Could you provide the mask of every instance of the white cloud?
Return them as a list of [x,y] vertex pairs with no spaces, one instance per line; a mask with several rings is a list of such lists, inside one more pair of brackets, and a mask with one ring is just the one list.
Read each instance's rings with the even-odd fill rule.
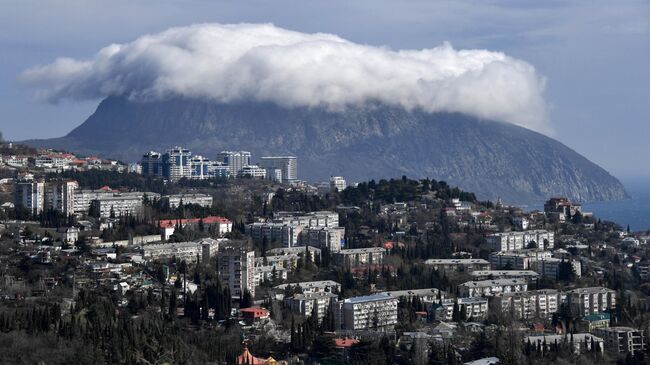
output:
[[90,60],[59,58],[49,65],[28,69],[21,76],[22,81],[34,87],[38,96],[49,101],[93,99],[114,95],[124,95],[137,99],[162,98],[176,96],[210,98],[223,102],[243,100],[271,101],[284,106],[323,106],[337,110],[353,104],[375,101],[433,112],[441,111],[465,113],[479,117],[513,123],[539,131],[548,131],[546,119],[546,105],[543,97],[544,81],[530,64],[498,52],[483,50],[455,50],[448,43],[431,49],[394,51],[387,48],[356,44],[334,35],[321,33],[309,34],[286,30],[269,24],[199,24],[186,27],[172,28],[161,33],[143,36],[130,43],[110,45],[102,49]]

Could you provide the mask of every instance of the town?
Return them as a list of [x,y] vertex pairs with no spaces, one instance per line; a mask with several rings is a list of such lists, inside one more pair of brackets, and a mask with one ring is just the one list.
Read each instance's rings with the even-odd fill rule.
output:
[[268,364],[489,364],[600,363],[645,364],[648,358],[650,315],[650,235],[600,219],[567,198],[550,196],[542,208],[529,210],[500,201],[479,201],[474,194],[433,179],[398,178],[349,183],[340,175],[318,183],[301,181],[296,156],[261,156],[255,164],[249,151],[215,151],[213,160],[176,146],[165,152],[144,152],[141,161],[132,164],[3,142],[0,146],[0,334],[6,358],[29,362],[48,357],[54,362]]

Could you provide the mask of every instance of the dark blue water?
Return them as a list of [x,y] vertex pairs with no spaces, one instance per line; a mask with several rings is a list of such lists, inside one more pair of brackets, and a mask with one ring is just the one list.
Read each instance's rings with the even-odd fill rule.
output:
[[595,216],[601,219],[612,221],[620,225],[624,228],[629,224],[632,231],[650,230],[650,180],[634,180],[632,181],[623,181],[626,189],[631,198],[619,201],[601,202],[589,203],[583,204],[583,211],[589,212],[593,212]]

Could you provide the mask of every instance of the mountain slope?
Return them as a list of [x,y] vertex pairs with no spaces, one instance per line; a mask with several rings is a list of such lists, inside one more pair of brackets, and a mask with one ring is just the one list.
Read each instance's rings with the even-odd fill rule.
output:
[[374,104],[351,108],[341,112],[312,108],[285,108],[268,103],[223,104],[201,100],[177,99],[148,102],[135,102],[122,98],[113,97],[105,100],[85,122],[66,136],[58,139],[27,141],[31,145],[64,148],[86,154],[93,154],[133,161],[149,150],[163,150],[175,145],[181,145],[210,158],[223,149],[240,149],[252,151],[254,159],[264,155],[295,154],[299,159],[299,177],[313,181],[325,180],[331,175],[341,175],[352,181],[406,175],[410,177],[431,177],[457,185],[482,197],[494,199],[499,196],[511,202],[539,202],[553,195],[565,195],[573,199],[585,201],[622,199],[627,196],[621,183],[601,168],[559,142],[538,133],[514,125],[481,120],[458,114],[431,114]]

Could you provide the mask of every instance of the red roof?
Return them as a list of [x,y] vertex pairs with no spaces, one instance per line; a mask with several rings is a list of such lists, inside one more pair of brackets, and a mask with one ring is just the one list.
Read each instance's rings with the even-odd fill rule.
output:
[[338,348],[348,348],[360,342],[356,339],[350,338],[346,338],[340,339],[342,338],[338,338],[336,339],[335,340],[335,346]]
[[202,219],[204,224],[217,224],[215,223],[224,224],[231,224],[231,221],[223,217],[215,216],[207,216],[209,217],[201,218],[175,219],[165,220],[159,220],[159,228],[173,227],[177,224],[184,226],[188,224],[198,224]]
[[267,317],[269,316],[269,312],[267,309],[259,307],[251,307],[249,308],[245,308],[239,309],[239,312],[243,314],[241,315],[247,316],[251,316],[254,318],[260,318]]
[[112,189],[108,186],[104,186],[99,189],[100,190],[107,191],[111,191]]
[[394,243],[391,241],[386,241],[383,246],[386,249],[390,250],[394,247]]

